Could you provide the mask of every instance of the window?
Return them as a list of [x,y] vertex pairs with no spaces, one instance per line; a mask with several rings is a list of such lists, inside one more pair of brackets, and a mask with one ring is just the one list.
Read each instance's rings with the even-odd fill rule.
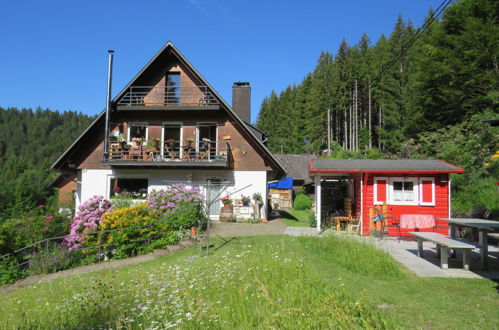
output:
[[163,138],[165,150],[165,157],[171,159],[178,158],[182,158],[181,142],[182,138],[182,123],[163,123]]
[[435,181],[434,177],[374,177],[374,204],[379,205],[385,202],[390,205],[410,205],[433,206],[435,205]]
[[389,182],[389,203],[393,205],[418,205],[418,179],[413,177],[409,178],[399,178],[390,178]]
[[139,138],[143,140],[147,140],[147,133],[148,129],[147,127],[147,123],[129,123],[128,128],[128,140],[129,142],[133,141],[134,138]]
[[166,92],[167,104],[176,104],[180,103],[180,72],[169,72],[166,76],[166,82],[167,88]]
[[111,190],[109,195],[111,198],[116,197],[119,195],[130,197],[136,199],[144,199],[147,197],[148,187],[148,178],[111,178],[111,185],[110,183]]
[[216,153],[217,143],[217,123],[199,123],[198,126],[198,132],[197,147],[199,151],[204,152],[209,152],[211,157],[215,157]]

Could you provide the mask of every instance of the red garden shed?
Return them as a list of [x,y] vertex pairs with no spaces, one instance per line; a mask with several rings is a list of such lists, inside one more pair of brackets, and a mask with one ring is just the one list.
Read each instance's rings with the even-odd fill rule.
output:
[[[416,228],[422,231],[435,230],[426,226],[421,225],[419,220],[450,217],[451,207],[451,186],[450,173],[464,173],[463,169],[441,160],[387,159],[314,159],[309,162],[309,174],[314,178],[315,188],[315,209],[318,231],[322,230],[323,226],[334,217],[348,216],[354,219],[360,219],[360,230],[363,235],[369,235],[371,223],[370,209],[383,207],[387,208],[387,216],[394,217],[400,221],[402,227],[399,232],[394,228],[389,228],[389,236],[405,235]],[[439,232],[446,233],[446,229],[439,228]]]

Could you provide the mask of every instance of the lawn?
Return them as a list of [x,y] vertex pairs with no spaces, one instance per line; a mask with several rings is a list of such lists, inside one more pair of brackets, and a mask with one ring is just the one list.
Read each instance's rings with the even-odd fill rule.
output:
[[281,210],[280,212],[283,217],[284,222],[289,226],[292,227],[310,227],[309,217],[312,212],[311,210],[297,210],[290,208],[285,210]]
[[198,257],[193,249],[186,249],[173,255],[142,264],[122,268],[115,271],[104,271],[73,276],[0,295],[0,328],[163,328],[176,326],[185,329],[312,328],[499,328],[499,300],[496,283],[490,280],[419,278],[405,270],[385,253],[352,239],[332,236],[323,238],[310,237],[260,236],[233,239],[228,242],[215,240],[209,257]]

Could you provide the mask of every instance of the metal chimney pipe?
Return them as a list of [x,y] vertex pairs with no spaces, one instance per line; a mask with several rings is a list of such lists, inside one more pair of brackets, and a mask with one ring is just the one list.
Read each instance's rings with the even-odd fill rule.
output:
[[108,50],[108,80],[107,84],[106,107],[105,124],[104,141],[104,160],[108,160],[109,140],[109,120],[111,108],[111,102],[112,80],[112,74],[113,58],[114,50]]

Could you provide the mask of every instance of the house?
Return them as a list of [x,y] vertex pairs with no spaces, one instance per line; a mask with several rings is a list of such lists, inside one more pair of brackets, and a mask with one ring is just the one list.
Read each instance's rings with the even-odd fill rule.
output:
[[[322,230],[324,223],[336,212],[346,212],[345,205],[351,205],[351,211],[354,218],[360,219],[360,227],[363,235],[368,235],[371,222],[370,209],[374,207],[380,207],[386,203],[388,210],[388,216],[399,218],[403,214],[426,214],[444,218],[450,217],[451,207],[451,180],[449,174],[454,173],[464,173],[463,169],[440,160],[378,159],[316,159],[309,162],[309,172],[315,183],[315,209],[318,231]],[[389,235],[393,236],[397,235],[396,228],[389,228]],[[409,229],[401,229],[401,236],[408,235]],[[446,229],[438,229],[441,233],[446,233]]]
[[163,189],[174,183],[185,183],[191,186],[199,186],[210,203],[210,218],[217,219],[220,213],[220,198],[230,193],[236,192],[231,198],[239,199],[241,195],[250,196],[256,193],[266,196],[267,181],[278,179],[285,174],[285,169],[265,146],[265,134],[250,124],[250,83],[240,82],[234,83],[232,107],[228,105],[214,89],[187,60],[172,43],[168,42],[123,89],[111,102],[111,110],[107,121],[109,136],[106,137],[106,111],[102,112],[94,121],[53,164],[51,169],[62,174],[60,178],[54,182],[54,186],[60,188],[60,199],[67,198],[68,192],[73,191],[76,207],[94,195],[100,195],[112,199],[116,194],[125,190],[140,199],[153,190]]
[[274,154],[278,161],[286,168],[287,172],[287,176],[293,178],[293,190],[300,190],[304,189],[304,186],[314,184],[309,175],[309,163],[310,159],[315,159],[318,157],[313,154]]

